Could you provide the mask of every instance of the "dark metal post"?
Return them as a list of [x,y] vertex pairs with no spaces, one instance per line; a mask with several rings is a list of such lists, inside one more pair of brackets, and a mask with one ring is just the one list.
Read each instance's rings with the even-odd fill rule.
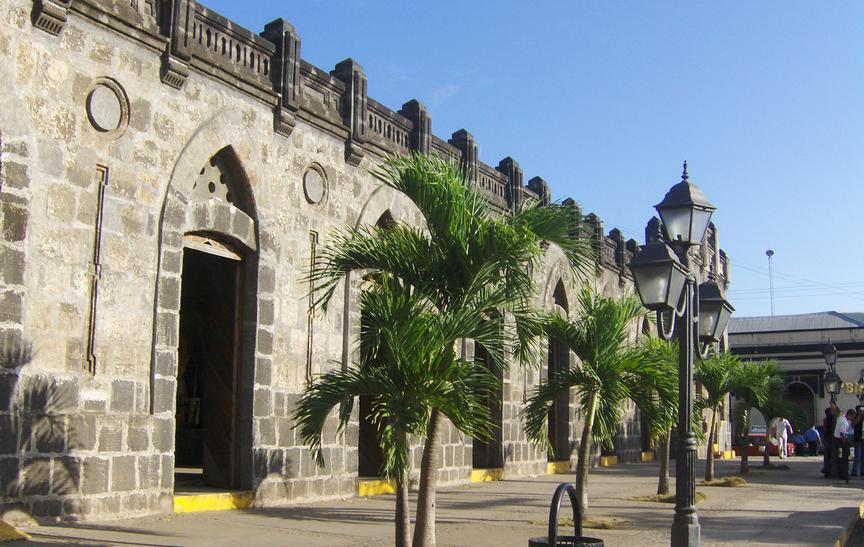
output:
[[[671,547],[698,547],[700,543],[700,528],[696,506],[695,483],[696,438],[692,428],[693,391],[692,374],[694,350],[695,314],[695,304],[696,280],[694,275],[690,273],[685,284],[684,295],[684,315],[678,322],[679,356],[679,387],[678,452],[676,456],[676,500],[675,513],[671,533]],[[683,265],[689,272],[690,266],[687,250],[678,253]]]

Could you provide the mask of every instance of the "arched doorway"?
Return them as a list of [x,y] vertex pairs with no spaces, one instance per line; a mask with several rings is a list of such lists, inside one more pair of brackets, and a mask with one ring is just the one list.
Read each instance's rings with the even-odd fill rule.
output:
[[503,372],[501,367],[497,366],[484,346],[475,342],[474,350],[475,354],[474,358],[475,362],[484,366],[502,383],[497,393],[488,393],[486,399],[486,404],[489,409],[491,419],[493,423],[492,437],[488,440],[474,439],[472,449],[472,468],[477,469],[498,469],[504,467],[503,444],[503,429],[502,425],[503,415]]
[[[372,398],[368,396],[359,396],[358,472],[359,476],[372,478],[381,476],[385,458],[381,444],[381,428],[385,424],[375,424],[370,417],[373,411],[372,404]],[[375,225],[381,229],[388,229],[395,226],[395,220],[388,209],[379,217]],[[363,332],[361,327],[361,341],[360,346],[361,356],[360,363],[364,362],[363,355],[365,354]],[[361,309],[361,326],[365,323]]]
[[785,386],[782,396],[783,400],[795,405],[796,409],[800,409],[800,416],[792,416],[788,417],[794,428],[804,430],[808,429],[811,425],[816,425],[816,399],[815,394],[812,388],[804,382],[793,380]]
[[255,209],[248,180],[234,149],[228,145],[212,155],[189,180],[175,180],[168,186],[162,216],[156,314],[154,325],[154,359],[152,365],[151,412],[159,418],[159,423],[173,423],[174,442],[162,449],[174,459],[174,492],[208,486],[223,489],[250,489],[253,484],[253,417],[252,406],[258,326],[258,253]]
[[[652,450],[652,440],[648,421],[646,417],[639,407],[636,407],[636,412],[639,419],[641,450],[644,452],[648,452]],[[639,336],[642,337],[650,336],[650,323],[648,319],[644,318],[641,325]]]
[[[569,430],[570,413],[569,408],[569,391],[559,395],[552,404],[548,418],[548,432],[551,446],[548,455],[548,461],[569,461],[571,452]],[[569,369],[569,349],[564,342],[556,338],[550,338],[548,342],[548,351],[547,378],[552,378],[556,372]],[[553,294],[554,305],[566,316],[569,308],[563,283],[559,279]]]

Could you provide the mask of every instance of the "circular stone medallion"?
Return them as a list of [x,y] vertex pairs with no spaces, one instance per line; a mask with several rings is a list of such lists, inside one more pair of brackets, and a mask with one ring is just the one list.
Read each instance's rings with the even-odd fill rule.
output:
[[323,200],[326,190],[326,182],[323,176],[317,169],[309,168],[305,173],[303,179],[303,185],[305,197],[308,202],[312,204],[318,204]]
[[122,107],[120,99],[114,90],[104,84],[99,84],[90,93],[87,100],[87,110],[89,119],[91,123],[97,130],[105,132],[112,131],[118,129],[122,120]]

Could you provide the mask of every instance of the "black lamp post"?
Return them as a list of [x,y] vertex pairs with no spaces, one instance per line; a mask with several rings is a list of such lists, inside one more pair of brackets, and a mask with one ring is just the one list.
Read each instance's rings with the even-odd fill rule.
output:
[[829,339],[823,347],[822,351],[824,360],[829,368],[833,370],[838,358],[838,351]]
[[[690,269],[689,251],[703,242],[714,208],[707,200],[701,190],[689,182],[686,161],[681,181],[670,189],[661,203],[655,206],[662,220],[662,240],[644,246],[630,264],[637,290],[644,306],[658,313],[658,329],[663,338],[670,340],[677,329],[679,344],[679,385],[678,452],[676,456],[676,505],[671,537],[671,547],[698,546],[700,542],[700,528],[695,500],[695,475],[696,441],[691,424],[693,393],[692,374],[694,351],[701,341],[706,344],[720,340],[733,309],[724,297],[716,283],[708,282],[698,286],[695,274]],[[664,315],[671,317],[668,332]]]

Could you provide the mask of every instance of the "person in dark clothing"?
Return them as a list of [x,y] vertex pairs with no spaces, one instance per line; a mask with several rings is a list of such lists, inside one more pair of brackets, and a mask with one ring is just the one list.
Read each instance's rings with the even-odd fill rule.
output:
[[825,416],[823,420],[823,427],[824,435],[823,442],[824,446],[823,461],[823,466],[821,471],[825,477],[831,476],[832,470],[832,458],[834,447],[833,438],[833,434],[835,427],[837,411],[840,409],[833,404],[825,410]]
[[818,448],[821,443],[821,436],[816,426],[812,426],[805,431],[804,435],[810,455],[815,457],[818,453]]
[[850,476],[858,476],[860,470],[860,474],[864,475],[864,459],[862,459],[864,444],[864,439],[862,439],[862,425],[864,425],[864,406],[860,405],[856,407],[856,414],[852,425],[854,433],[853,435],[852,446],[854,450]]

